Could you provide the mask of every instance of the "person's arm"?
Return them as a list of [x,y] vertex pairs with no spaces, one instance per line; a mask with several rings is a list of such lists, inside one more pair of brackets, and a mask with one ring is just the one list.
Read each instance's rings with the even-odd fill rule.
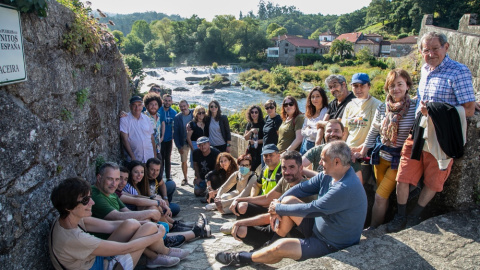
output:
[[194,176],[195,174],[194,184],[199,184],[197,183],[201,180],[200,175],[200,168],[197,162],[194,161],[193,163],[194,169]]
[[250,196],[251,192],[251,191],[257,183],[257,179],[256,175],[251,176],[251,178],[249,174],[248,178],[249,177],[247,184],[245,187],[236,197],[246,197]]
[[216,196],[218,199],[224,193],[230,191],[230,190],[237,182],[238,171],[233,173],[230,176],[223,185],[219,188],[218,188]]
[[[473,101],[470,102],[466,102],[468,103],[460,104],[464,107],[465,111],[466,117],[470,117],[474,115],[477,104]],[[480,105],[479,106],[480,108]]]
[[85,227],[84,229],[89,232],[101,233],[110,234],[120,226],[124,221],[122,220],[117,220],[113,221],[109,220],[105,220],[92,217],[87,217],[83,218],[83,220]]
[[165,131],[165,121],[162,121],[161,124],[161,136],[159,142],[159,143],[163,142]]
[[192,152],[194,150],[191,138],[193,133],[193,131],[190,127],[190,130],[188,130],[187,135],[187,142]]
[[309,166],[309,165],[313,163],[304,155],[302,158],[302,166],[305,168]]
[[133,211],[129,211],[128,208],[123,208],[119,210],[121,211],[114,210],[112,211],[104,217],[104,219],[109,220],[124,220],[128,219],[145,220],[159,221],[161,217],[160,211],[154,210]]
[[164,179],[160,180],[158,184],[159,188],[160,189],[158,189],[162,198],[162,199],[166,200],[167,204],[168,202],[167,191],[165,183]]
[[122,142],[127,152],[131,159],[131,160],[135,160],[136,159],[130,145],[128,141],[129,135],[127,133],[121,132],[120,133]]
[[125,204],[130,204],[142,207],[150,207],[154,206],[156,207],[160,205],[160,202],[156,200],[153,200],[148,198],[138,197],[126,195],[122,195],[120,198],[121,201]]
[[298,148],[301,144],[303,139],[303,136],[301,134],[301,129],[295,131],[295,139],[287,149],[287,151],[290,150],[294,150]]
[[153,157],[156,157],[156,153],[157,155],[156,151],[157,147],[156,149],[156,145],[153,134],[151,136],[151,140],[153,151]]
[[312,170],[308,168],[303,168],[303,174],[305,177],[309,179],[317,175],[318,175],[319,172]]

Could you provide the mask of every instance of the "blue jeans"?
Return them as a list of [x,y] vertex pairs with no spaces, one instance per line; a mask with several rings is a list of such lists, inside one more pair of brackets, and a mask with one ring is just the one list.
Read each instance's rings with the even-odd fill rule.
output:
[[315,143],[307,140],[305,137],[302,142],[302,144],[300,150],[300,154],[303,155],[310,149],[314,147],[315,145]]
[[173,195],[176,190],[176,184],[174,181],[170,180],[166,181],[165,180],[165,185],[166,185],[168,201],[170,205],[170,208],[172,212],[172,216],[176,216],[180,211],[180,207],[179,205],[175,203],[171,203],[173,196]]

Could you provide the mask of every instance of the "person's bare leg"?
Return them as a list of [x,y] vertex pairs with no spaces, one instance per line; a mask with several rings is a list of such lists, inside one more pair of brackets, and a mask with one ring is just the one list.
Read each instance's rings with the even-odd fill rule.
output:
[[300,240],[295,238],[284,238],[278,240],[272,244],[253,253],[252,256],[252,261],[255,262],[268,264],[272,264],[276,263],[280,261],[284,258],[290,258],[294,260],[299,260],[302,254]]
[[184,236],[186,241],[189,241],[194,239],[195,237],[195,233],[192,231],[185,231],[187,232],[182,232],[168,233],[168,235],[182,235]]
[[377,194],[375,194],[375,201],[372,210],[372,216],[370,226],[371,228],[375,228],[381,225],[384,221],[385,214],[387,210],[388,206],[388,199],[386,199],[382,197]]
[[426,186],[424,186],[420,194],[418,201],[418,205],[425,207],[431,200],[435,195],[437,193]]
[[182,170],[184,177],[185,181],[186,179],[188,183],[187,173],[188,171],[188,167],[187,162],[182,162]]
[[[407,183],[397,182],[396,189],[397,199],[397,203],[400,204],[406,204],[408,199],[409,193],[409,184]],[[422,191],[423,193],[423,190]]]
[[248,203],[246,202],[241,202],[237,204],[237,212],[240,214],[245,214],[247,210],[248,206]]
[[[295,225],[299,225],[303,221],[303,217],[283,216],[282,215],[281,221],[279,224],[279,228],[275,231],[279,236],[284,237],[287,235],[294,226]],[[301,203],[303,204],[304,202],[297,198],[293,196],[287,196],[282,200],[281,204],[297,204]]]
[[363,180],[363,175],[361,170],[360,170],[356,172],[356,174],[363,186],[364,183]]
[[237,231],[237,238],[242,238],[242,239],[246,237],[248,228],[247,226],[240,226]]

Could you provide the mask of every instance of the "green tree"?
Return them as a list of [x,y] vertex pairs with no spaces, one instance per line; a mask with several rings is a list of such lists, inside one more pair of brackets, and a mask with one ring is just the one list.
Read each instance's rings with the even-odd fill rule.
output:
[[132,54],[140,57],[144,50],[144,43],[137,36],[132,34],[128,34],[124,40],[122,44],[123,52],[125,54]]
[[371,52],[369,48],[368,47],[364,47],[355,54],[356,58],[361,61],[366,62],[371,61],[369,60],[374,59],[374,57]]
[[368,25],[376,23],[381,21],[383,26],[386,18],[387,20],[387,16],[391,13],[391,2],[388,0],[372,0],[369,5],[368,7],[366,19],[366,24]]
[[282,27],[276,29],[267,37],[269,38],[273,38],[284,35],[288,34],[288,32],[286,28]]
[[270,23],[267,28],[266,31],[267,35],[271,35],[273,31],[275,31],[277,29],[283,27],[276,23]]
[[155,61],[167,61],[169,58],[165,46],[160,42],[156,40],[152,40],[145,44],[144,51],[144,55],[149,59]]
[[332,44],[330,49],[330,53],[332,54],[336,54],[340,55],[341,59],[343,60],[347,54],[352,54],[354,50],[353,47],[353,43],[348,41],[345,39],[340,40],[336,39],[332,42]]
[[164,46],[168,48],[168,46],[171,41],[173,37],[172,28],[172,22],[171,20],[167,18],[163,18],[162,20],[158,20],[154,21],[150,24],[150,27],[152,32],[159,40]]
[[145,44],[154,38],[149,25],[145,20],[138,20],[137,22],[136,20],[132,26],[132,30],[129,35],[131,34],[136,36],[137,37]]
[[336,34],[339,34],[352,32],[359,27],[363,26],[365,23],[365,19],[367,11],[367,7],[365,7],[361,9],[348,14],[341,15],[338,19],[335,25],[335,30]]
[[142,68],[143,68],[143,64],[142,60],[138,57],[134,55],[131,55],[125,54],[123,60],[124,58],[124,62],[128,67],[131,70],[132,74],[131,73],[132,78],[136,78],[135,77],[140,75],[143,73]]
[[115,41],[117,45],[118,46],[120,47],[124,39],[125,38],[123,33],[122,32],[118,30],[114,30],[113,32],[112,30],[112,34],[114,37]]
[[288,68],[282,66],[282,65],[278,65],[274,67],[273,67],[271,71],[273,75],[274,83],[283,87],[283,89],[286,89],[289,82],[293,82],[294,78]]
[[260,60],[265,56],[264,49],[268,47],[270,42],[266,37],[264,32],[260,29],[259,25],[259,21],[254,19],[250,17],[246,17],[242,22],[241,27],[241,31],[239,37],[239,45],[241,46],[239,52],[240,56],[245,57],[246,60]]

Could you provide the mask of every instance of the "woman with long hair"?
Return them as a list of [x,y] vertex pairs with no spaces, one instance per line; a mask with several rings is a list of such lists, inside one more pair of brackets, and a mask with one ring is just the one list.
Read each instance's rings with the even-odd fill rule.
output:
[[207,122],[206,111],[204,107],[198,104],[193,111],[193,119],[187,125],[187,142],[192,152],[198,148],[196,142],[198,138],[204,136],[208,137],[208,127]]
[[252,159],[250,168],[253,172],[260,165],[261,161],[261,155],[263,144],[263,139],[264,135],[263,132],[263,128],[265,124],[263,117],[263,113],[260,107],[256,105],[252,105],[247,111],[246,115],[248,120],[245,131],[244,139],[249,142],[248,151],[250,154]]
[[302,127],[304,122],[304,115],[299,111],[298,104],[295,98],[291,96],[288,96],[284,98],[282,105],[281,117],[283,121],[279,129],[279,135],[277,147],[280,153],[282,153],[288,150],[295,150],[299,151],[303,138],[301,132]]
[[[143,253],[147,254],[147,268],[154,268],[162,266],[167,267],[175,265],[189,254],[189,251],[176,248],[166,248],[162,239],[165,234],[165,228],[152,222],[146,222],[142,224],[138,221],[132,219],[116,221],[103,220],[91,217],[92,213],[92,207],[95,203],[91,197],[91,185],[83,179],[77,177],[66,179],[53,189],[50,200],[61,216],[53,224],[49,238],[50,257],[56,269],[117,269],[118,265],[124,269],[133,269]],[[110,234],[109,238],[105,240],[96,237],[89,233],[103,233]]]
[[325,91],[322,87],[317,86],[312,89],[307,97],[305,119],[301,132],[303,138],[302,145],[299,152],[303,155],[311,148],[315,145],[315,141],[317,137],[317,133],[320,132],[319,136],[323,137],[323,129],[317,129],[317,123],[322,120],[323,120],[327,111],[328,101]]
[[220,105],[217,100],[212,100],[208,106],[208,110],[207,114],[209,119],[207,121],[209,138],[211,145],[217,149],[221,152],[226,152],[230,153],[231,139],[231,133],[228,119],[226,115],[222,115]]
[[387,76],[384,88],[387,95],[385,103],[382,103],[376,110],[373,122],[367,135],[365,143],[360,154],[361,156],[365,156],[369,149],[373,149],[371,157],[371,162],[374,166],[374,172],[377,183],[377,188],[375,196],[375,201],[372,210],[372,217],[369,229],[374,229],[383,223],[388,206],[388,199],[390,195],[396,187],[396,176],[402,148],[405,141],[409,135],[409,132],[415,121],[415,112],[417,100],[411,99],[407,92],[412,88],[413,83],[411,78],[407,71],[400,69],[393,69]]
[[247,154],[246,156],[245,154],[238,157],[237,162],[239,170],[233,173],[227,180],[218,190],[214,203],[207,204],[206,209],[209,210],[214,210],[216,209],[223,214],[227,214],[231,212],[229,208],[232,202],[237,198],[255,196],[258,194],[252,194],[257,183],[257,178],[255,174],[251,169],[251,156]]
[[271,144],[278,145],[278,131],[282,122],[282,118],[276,113],[277,105],[274,100],[267,100],[264,105],[267,115],[265,118],[265,123],[263,129],[263,135],[264,133],[263,142],[264,145]]
[[211,203],[214,199],[218,191],[218,190],[233,173],[239,169],[232,155],[226,152],[221,152],[217,157],[215,168],[214,170],[210,172],[206,175],[207,185],[207,203]]

